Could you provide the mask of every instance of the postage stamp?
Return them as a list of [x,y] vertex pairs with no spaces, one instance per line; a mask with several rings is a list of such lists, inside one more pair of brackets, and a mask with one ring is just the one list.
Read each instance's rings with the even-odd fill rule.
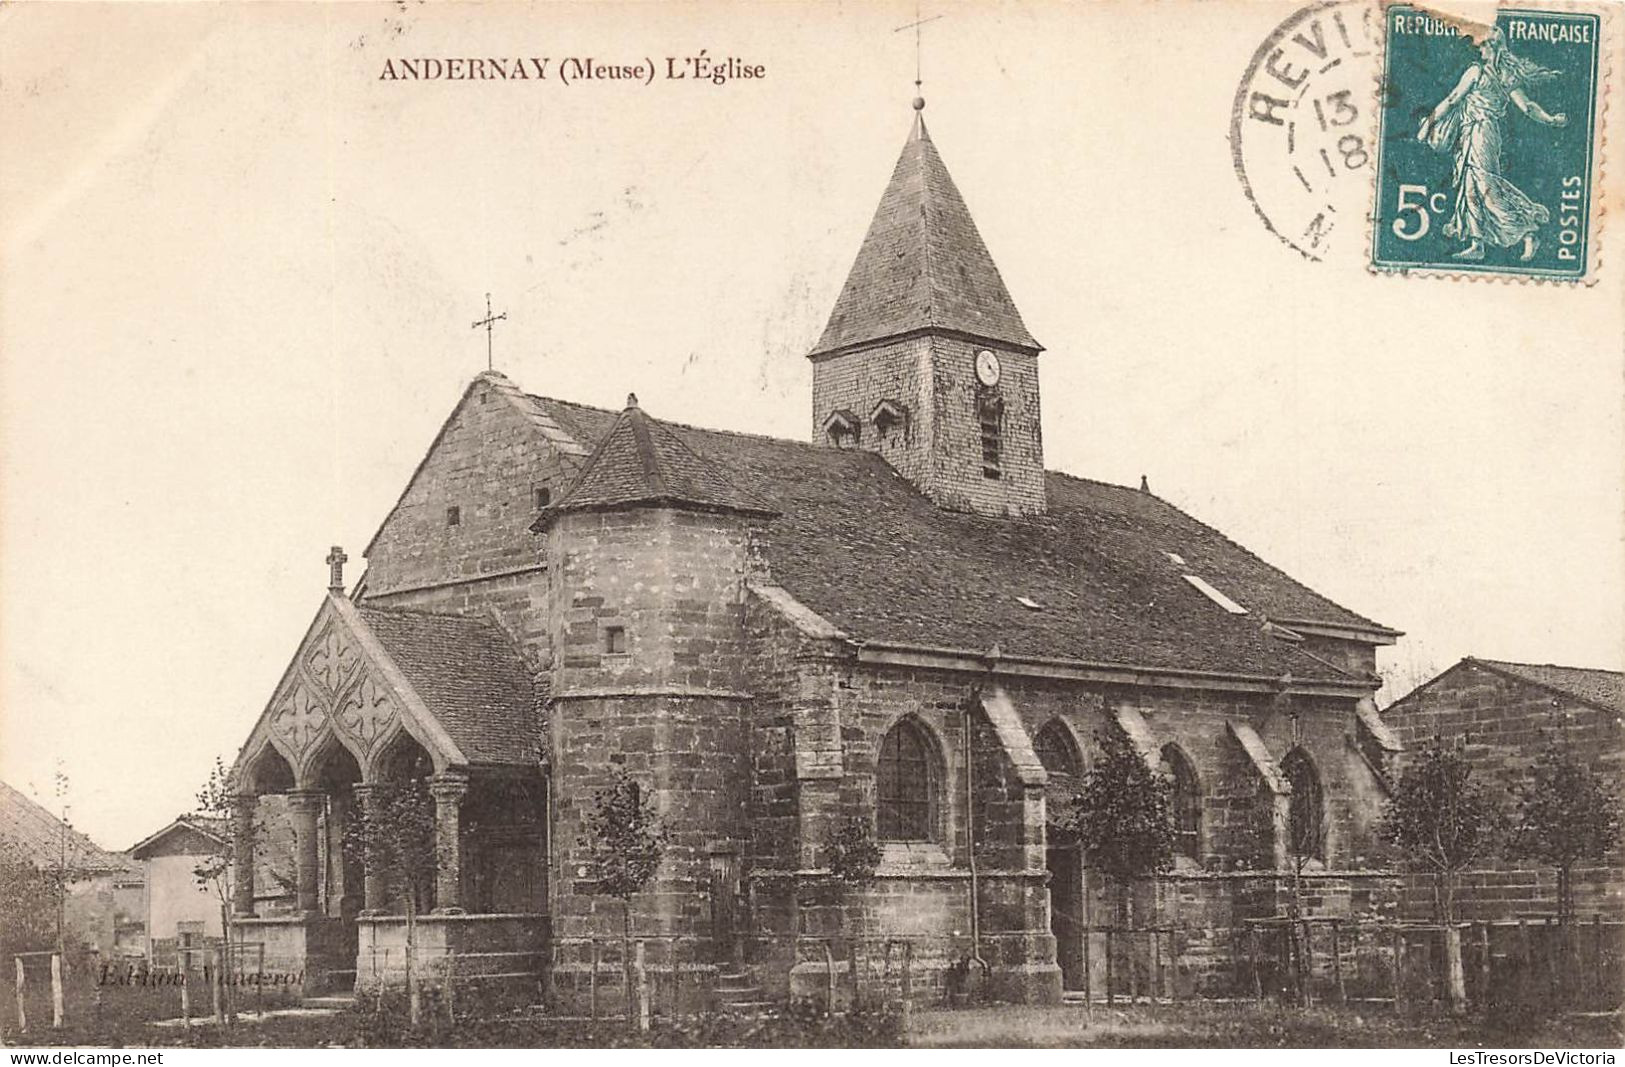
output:
[[1465,27],[1413,6],[1396,4],[1384,11],[1385,40],[1371,250],[1371,266],[1384,271],[1424,271],[1584,280],[1592,268],[1594,197],[1602,24],[1598,14],[1507,7],[1498,11],[1493,26]]

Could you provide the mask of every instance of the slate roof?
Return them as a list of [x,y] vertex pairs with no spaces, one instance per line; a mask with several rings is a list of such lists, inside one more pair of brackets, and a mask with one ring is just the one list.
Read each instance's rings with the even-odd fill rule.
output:
[[[877,454],[667,423],[674,436],[780,515],[762,525],[763,550],[777,584],[855,639],[983,652],[997,642],[1005,655],[1156,668],[1347,681],[1350,676],[1261,630],[1258,614],[1380,632],[1385,629],[1321,596],[1165,501],[1143,491],[1047,472],[1048,513],[1025,520],[992,518],[940,509],[921,495]],[[539,397],[535,401],[561,425],[588,441],[599,440],[616,422],[611,412]],[[1199,575],[1253,612],[1244,616],[1230,615],[1183,579],[1186,573]],[[1042,605],[1037,611],[1018,603],[1018,595]]]
[[1041,347],[1027,330],[961,196],[927,132],[922,117],[917,118],[823,333],[810,355],[815,356],[853,345],[928,328],[952,330],[1035,350]]
[[1529,664],[1468,657],[1467,661],[1609,710],[1625,710],[1625,672],[1544,664]]
[[537,697],[530,670],[506,634],[489,619],[431,613],[359,603],[357,612],[445,731],[473,764],[529,765],[535,761],[539,735]]
[[556,512],[587,510],[611,510],[630,507],[670,506],[771,515],[772,509],[751,494],[732,484],[715,465],[694,452],[670,427],[651,418],[637,406],[635,395],[605,434],[582,471],[563,498],[552,508]]
[[42,806],[4,782],[0,782],[0,841],[6,845],[8,853],[26,860],[41,868],[55,867],[61,861],[67,870],[86,872],[114,872],[131,870],[134,866],[127,857],[102,849],[80,832],[67,828],[64,847],[64,824]]

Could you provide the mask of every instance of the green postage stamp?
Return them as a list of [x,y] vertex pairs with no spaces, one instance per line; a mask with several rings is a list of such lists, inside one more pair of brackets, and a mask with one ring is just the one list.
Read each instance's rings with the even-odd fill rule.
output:
[[1475,34],[1415,6],[1393,5],[1384,11],[1386,46],[1382,85],[1371,263],[1379,270],[1448,272],[1584,280],[1592,265],[1602,25],[1598,14],[1571,11],[1505,8]]

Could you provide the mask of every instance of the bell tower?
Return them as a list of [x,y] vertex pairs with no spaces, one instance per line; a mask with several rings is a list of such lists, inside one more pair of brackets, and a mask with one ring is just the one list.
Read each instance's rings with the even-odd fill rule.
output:
[[1028,331],[924,124],[922,99],[916,98],[913,126],[822,336],[808,357],[814,364],[813,413],[815,441],[831,446],[877,451],[939,507],[996,516],[1017,516],[1043,512],[1045,500],[1037,361],[1042,348]]

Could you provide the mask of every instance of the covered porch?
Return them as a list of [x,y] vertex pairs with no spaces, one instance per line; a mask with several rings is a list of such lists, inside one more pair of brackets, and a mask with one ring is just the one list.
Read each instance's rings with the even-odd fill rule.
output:
[[[359,606],[332,590],[235,764],[233,934],[243,945],[263,945],[266,970],[302,975],[306,990],[327,991],[404,982],[410,912],[417,972],[422,977],[539,974],[547,947],[548,785],[537,752],[536,710],[528,670],[501,630],[486,620]],[[418,842],[416,850],[395,848],[398,839]]]

